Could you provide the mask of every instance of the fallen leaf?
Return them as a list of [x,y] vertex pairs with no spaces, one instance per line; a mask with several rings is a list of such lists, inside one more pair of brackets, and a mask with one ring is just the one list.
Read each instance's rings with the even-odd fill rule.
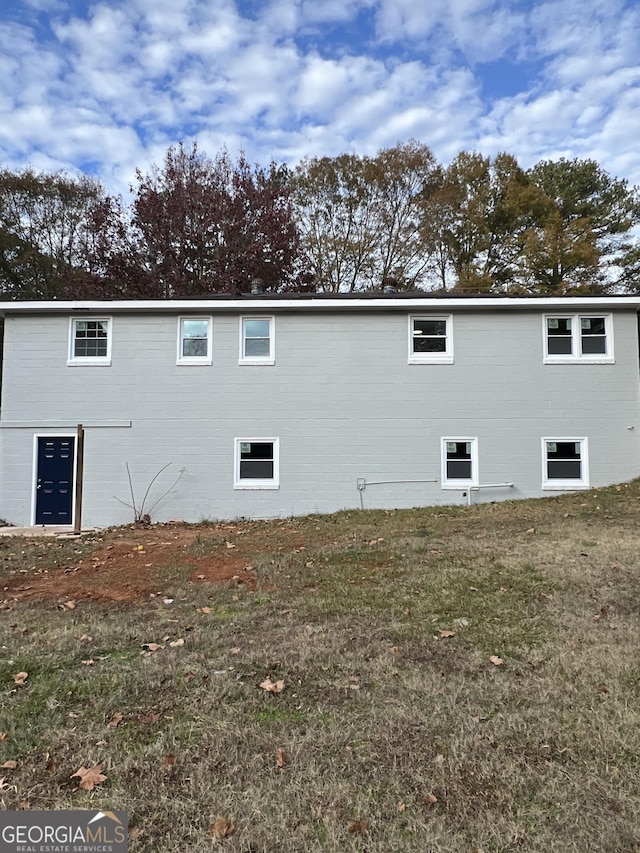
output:
[[229,542],[226,543],[226,548],[228,549],[232,549],[236,548],[236,545]]
[[18,803],[18,810],[30,810],[31,806],[29,802],[24,800]]
[[9,740],[9,737],[7,733],[5,732],[0,732],[0,742],[5,742]]
[[218,817],[214,823],[210,824],[210,833],[215,838],[229,838],[236,830],[236,821],[232,819],[230,820],[222,816]]
[[14,683],[19,686],[24,686],[28,677],[28,673],[23,671],[14,675]]
[[440,629],[439,634],[441,638],[449,638],[455,636],[455,632],[450,630],[441,630]]
[[204,614],[208,614],[212,612],[213,612],[213,608],[207,606],[200,608],[196,608],[197,612],[200,612]]
[[400,814],[401,813],[405,812],[406,808],[406,804],[404,802],[400,802],[397,806],[397,810]]
[[531,527],[525,532],[530,535],[535,533],[535,527]]
[[108,724],[108,726],[112,728],[116,728],[123,719],[123,714],[120,712],[116,712],[112,717]]
[[84,634],[78,639],[82,642],[92,642],[93,638],[86,634]]
[[169,643],[169,646],[173,648],[184,646],[185,642],[184,638],[181,638],[176,640]]
[[276,753],[276,766],[282,770],[287,765],[287,761],[284,749],[280,748],[277,748]]
[[436,796],[431,792],[424,794],[424,800],[427,804],[432,805],[436,803],[438,801]]
[[162,649],[165,647],[163,645],[156,643],[152,642],[150,643],[146,643],[142,644],[143,648],[147,648],[149,651],[154,652],[158,650]]
[[363,818],[352,821],[348,826],[348,832],[353,834],[356,833],[364,833],[367,831],[369,824],[368,819]]
[[144,831],[142,828],[129,826],[128,831],[129,838],[136,839],[144,835]]
[[165,770],[174,765],[176,761],[176,757],[173,753],[163,756],[161,763],[161,768]]
[[13,760],[6,760],[1,766],[0,764],[0,769],[15,769],[17,766],[17,761]]
[[142,724],[149,724],[154,723],[159,721],[160,715],[152,711],[139,715],[137,719]]
[[240,647],[234,647],[229,650],[231,655],[237,655],[240,653],[241,649]]
[[276,683],[272,682],[270,678],[266,678],[260,685],[262,689],[268,692],[275,693],[280,693],[284,688],[284,681],[279,679]]
[[94,659],[85,659],[87,660],[82,660],[81,662],[83,665],[90,666],[94,665],[95,662]]
[[490,656],[489,660],[493,665],[498,666],[503,664],[505,660],[495,655],[491,655],[493,656]]
[[69,778],[80,777],[79,788],[83,790],[90,791],[97,785],[107,780],[107,777],[101,773],[101,763],[91,768],[80,767],[78,771]]

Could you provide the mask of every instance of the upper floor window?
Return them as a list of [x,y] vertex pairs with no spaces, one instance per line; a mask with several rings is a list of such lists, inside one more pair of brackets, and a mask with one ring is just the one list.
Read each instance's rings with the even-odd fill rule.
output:
[[271,315],[261,317],[240,317],[240,364],[256,364],[271,365],[275,363],[274,319]]
[[70,339],[68,364],[99,365],[109,365],[111,361],[111,318],[85,318],[81,319],[71,318],[70,323]]
[[178,351],[177,364],[212,364],[212,321],[210,317],[178,318]]
[[587,438],[543,438],[543,489],[575,489],[588,488]]
[[434,363],[453,363],[452,316],[410,316],[409,321],[409,364]]
[[442,438],[442,476],[441,483],[443,488],[459,488],[478,484],[478,465],[477,438]]
[[614,361],[611,315],[575,315],[544,316],[545,363],[572,363],[578,361],[586,361],[596,363],[610,363]]

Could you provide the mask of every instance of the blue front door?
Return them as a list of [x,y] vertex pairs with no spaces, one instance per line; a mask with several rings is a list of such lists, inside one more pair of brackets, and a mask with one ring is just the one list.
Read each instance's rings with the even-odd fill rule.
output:
[[75,437],[58,437],[52,438],[38,437],[37,462],[36,503],[35,523],[62,525],[73,523],[73,485]]

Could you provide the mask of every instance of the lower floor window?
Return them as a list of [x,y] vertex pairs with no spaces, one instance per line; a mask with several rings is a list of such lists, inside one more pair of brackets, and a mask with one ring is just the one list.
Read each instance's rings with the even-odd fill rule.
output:
[[279,488],[279,440],[272,438],[240,438],[235,440],[235,465],[234,488]]
[[442,486],[455,488],[467,486],[476,485],[478,480],[477,469],[477,438],[442,438]]
[[587,460],[587,439],[553,438],[543,438],[543,488],[552,489],[568,489],[586,487],[588,483]]

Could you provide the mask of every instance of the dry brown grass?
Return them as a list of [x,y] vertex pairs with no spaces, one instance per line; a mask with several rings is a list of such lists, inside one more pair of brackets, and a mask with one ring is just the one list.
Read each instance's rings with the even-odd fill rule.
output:
[[[2,687],[0,762],[17,760],[17,768],[1,770],[0,803],[4,808],[124,808],[130,813],[131,851],[315,851],[414,851],[438,853],[574,851],[640,851],[640,655],[639,484],[546,500],[448,509],[343,514],[202,531],[163,567],[161,595],[127,606],[79,599],[72,610],[56,598],[5,602],[0,629],[0,683]],[[253,567],[253,582],[196,580],[186,568],[193,559],[219,561],[240,551]],[[39,544],[0,542],[8,583],[25,567],[27,579],[47,562]],[[64,555],[52,544],[51,556],[67,567],[109,545],[113,531]],[[100,762],[107,781],[90,793],[78,791],[71,773]],[[260,689],[265,678],[285,683],[279,694]],[[13,684],[18,671],[30,673],[24,687]],[[142,655],[150,641],[165,647]]]

